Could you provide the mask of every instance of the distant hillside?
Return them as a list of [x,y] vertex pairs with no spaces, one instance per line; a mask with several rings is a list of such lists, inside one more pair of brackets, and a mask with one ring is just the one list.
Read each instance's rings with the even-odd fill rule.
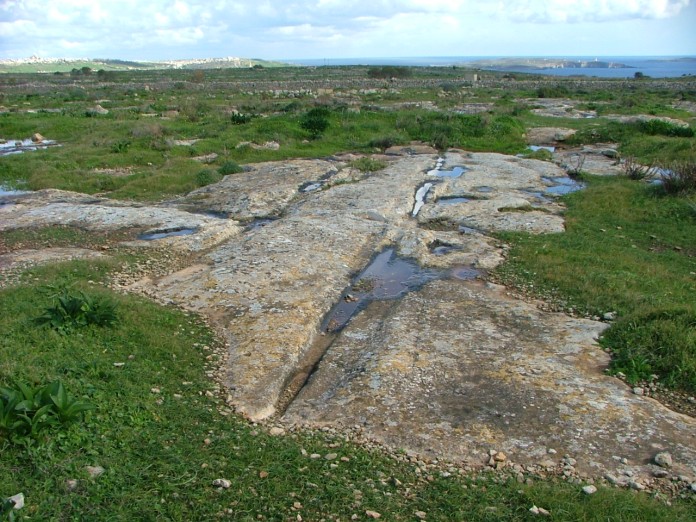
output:
[[181,60],[154,62],[127,61],[115,59],[45,59],[34,56],[26,59],[8,60],[0,60],[0,73],[44,73],[69,72],[75,69],[82,69],[86,67],[94,71],[104,70],[109,71],[180,69],[208,69],[231,68],[251,68],[256,66],[267,67],[287,67],[291,64],[255,59],[234,57]]
[[537,70],[562,68],[569,69],[605,69],[610,68],[615,69],[634,68],[630,66],[622,63],[597,60],[570,60],[554,58],[503,58],[499,59],[487,59],[471,62],[467,65],[475,67],[496,70],[528,70],[532,71]]

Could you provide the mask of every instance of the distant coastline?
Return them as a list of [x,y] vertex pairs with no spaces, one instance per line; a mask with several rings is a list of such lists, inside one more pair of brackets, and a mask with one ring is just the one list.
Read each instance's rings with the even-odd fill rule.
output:
[[677,56],[617,57],[609,56],[587,57],[474,57],[459,56],[439,57],[399,57],[341,58],[268,60],[233,57],[151,61],[141,61],[113,59],[86,59],[42,58],[34,56],[24,59],[0,60],[0,73],[40,73],[69,72],[73,69],[89,68],[94,71],[102,69],[108,71],[131,70],[243,68],[264,67],[311,66],[380,66],[385,65],[431,67],[461,67],[502,72],[538,74],[554,76],[581,76],[607,78],[629,78],[639,72],[643,76],[658,78],[670,78],[696,75],[696,56]]
[[523,57],[480,57],[448,56],[450,57],[409,57],[317,59],[285,60],[298,65],[323,66],[361,65],[369,66],[378,65],[467,67],[510,72],[531,73],[558,76],[593,76],[605,78],[632,78],[637,71],[647,76],[658,78],[680,77],[686,75],[696,75],[696,56],[647,56],[643,57],[633,56],[617,56]]

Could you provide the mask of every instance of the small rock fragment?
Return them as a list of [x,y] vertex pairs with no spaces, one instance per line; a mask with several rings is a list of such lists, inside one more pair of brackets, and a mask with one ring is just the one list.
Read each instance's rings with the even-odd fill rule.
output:
[[86,469],[87,473],[89,474],[90,478],[97,478],[102,475],[105,471],[104,467],[98,466],[87,466]]
[[667,468],[671,467],[673,463],[671,454],[667,452],[661,452],[656,454],[654,458],[654,463],[663,468]]
[[277,427],[272,427],[269,432],[271,436],[281,436],[285,434],[285,430],[283,428]]
[[494,457],[494,460],[497,462],[504,462],[507,460],[507,456],[502,452],[498,452]]
[[261,478],[263,479],[268,477],[269,473],[266,471],[263,471],[259,472],[259,478]]
[[65,489],[68,491],[73,491],[77,489],[78,485],[78,481],[75,479],[67,479],[65,482]]
[[330,454],[327,454],[323,457],[327,460],[334,460],[339,456],[335,453],[328,453]]
[[604,475],[604,477],[610,484],[615,485],[618,483],[618,478],[612,474],[607,473],[607,474]]
[[219,487],[225,489],[227,489],[231,487],[231,481],[226,479],[216,479],[212,482],[214,487]]
[[416,511],[414,514],[417,518],[421,520],[425,520],[427,515],[427,513],[423,511]]
[[587,485],[582,488],[583,493],[584,493],[587,495],[591,495],[597,492],[597,488],[593,485]]
[[538,507],[534,504],[530,510],[528,511],[536,515],[547,516],[551,515],[549,511],[543,508]]
[[645,490],[646,486],[639,482],[635,481],[631,481],[630,483],[629,481],[629,487],[634,490],[639,491]]
[[377,512],[369,510],[366,510],[366,515],[368,518],[377,519],[381,518],[381,514]]
[[641,387],[634,387],[633,389],[633,393],[637,395],[644,395],[644,389]]
[[18,510],[23,508],[25,504],[24,494],[23,493],[19,493],[17,494],[12,496],[7,499],[8,500],[13,503],[13,509]]

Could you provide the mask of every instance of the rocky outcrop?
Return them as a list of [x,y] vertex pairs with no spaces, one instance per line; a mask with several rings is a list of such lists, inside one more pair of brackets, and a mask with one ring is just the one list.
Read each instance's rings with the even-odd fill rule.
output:
[[[192,234],[133,245],[167,244],[186,253],[187,266],[172,265],[176,271],[152,273],[127,287],[205,315],[227,342],[226,362],[219,376],[231,406],[254,421],[273,419],[280,423],[358,430],[363,437],[409,451],[484,466],[491,458],[496,467],[511,462],[554,468],[571,465],[593,476],[617,472],[618,463],[636,480],[650,471],[649,462],[661,450],[673,455],[673,473],[696,474],[695,419],[673,412],[648,397],[631,393],[623,382],[603,374],[609,358],[596,343],[606,324],[543,311],[535,304],[511,298],[502,287],[486,282],[484,273],[504,260],[505,248],[489,232],[518,229],[532,233],[563,233],[563,208],[554,191],[573,183],[555,163],[494,154],[451,151],[441,158],[429,148],[418,155],[413,147],[393,151],[388,168],[369,174],[358,173],[339,160],[295,160],[261,164],[164,205],[144,206],[52,190],[15,197],[2,211],[0,230],[60,224],[100,231],[130,227],[157,232],[188,226]],[[386,247],[424,268],[429,276],[412,285],[410,272],[399,273],[382,254],[383,275],[362,271]],[[358,303],[334,328],[327,315],[337,304]],[[401,285],[399,292],[361,301],[371,288]],[[246,223],[195,213],[190,211],[220,213]],[[416,193],[421,192],[423,204],[413,218]],[[562,462],[553,455],[567,455]]]

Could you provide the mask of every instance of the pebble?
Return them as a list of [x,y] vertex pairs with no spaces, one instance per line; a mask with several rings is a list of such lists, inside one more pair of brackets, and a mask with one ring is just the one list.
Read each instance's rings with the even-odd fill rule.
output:
[[78,485],[78,481],[75,479],[67,479],[65,482],[65,489],[68,491],[73,491],[77,489]]
[[285,430],[283,428],[277,427],[272,427],[269,432],[271,436],[281,436],[285,434]]
[[543,508],[537,507],[535,504],[529,511],[534,514],[536,515],[549,516],[550,512]]
[[633,481],[629,482],[629,487],[634,490],[639,491],[646,489],[646,486],[636,481]]
[[366,515],[368,518],[377,519],[381,518],[381,514],[375,511],[367,510],[366,511]]
[[669,472],[663,469],[658,469],[653,471],[653,476],[657,478],[666,478],[669,474]]
[[416,511],[414,514],[417,518],[421,520],[425,520],[427,515],[427,513],[423,511]]
[[663,468],[667,468],[671,467],[673,463],[671,454],[667,452],[660,452],[655,455],[654,460],[655,464]]
[[615,476],[611,474],[608,473],[604,475],[604,477],[610,484],[615,485],[618,483],[618,478]]
[[[7,499],[8,500],[14,503],[13,504],[13,509],[18,510],[23,508],[25,504],[25,500],[24,495],[23,493],[19,493],[17,494],[12,496]],[[11,521],[14,518],[10,518]]]
[[92,478],[97,478],[102,475],[105,471],[104,467],[98,466],[88,466],[85,468],[91,479]]
[[637,395],[644,395],[644,389],[641,387],[634,387],[633,389],[633,393]]
[[584,493],[587,495],[591,495],[597,492],[597,488],[593,485],[587,485],[582,488],[583,493]]
[[220,478],[222,479],[215,479],[212,483],[214,487],[219,487],[225,489],[227,489],[231,487],[231,481],[224,479]]
[[323,457],[327,460],[334,460],[339,456],[335,453],[328,453],[330,454],[327,454]]

